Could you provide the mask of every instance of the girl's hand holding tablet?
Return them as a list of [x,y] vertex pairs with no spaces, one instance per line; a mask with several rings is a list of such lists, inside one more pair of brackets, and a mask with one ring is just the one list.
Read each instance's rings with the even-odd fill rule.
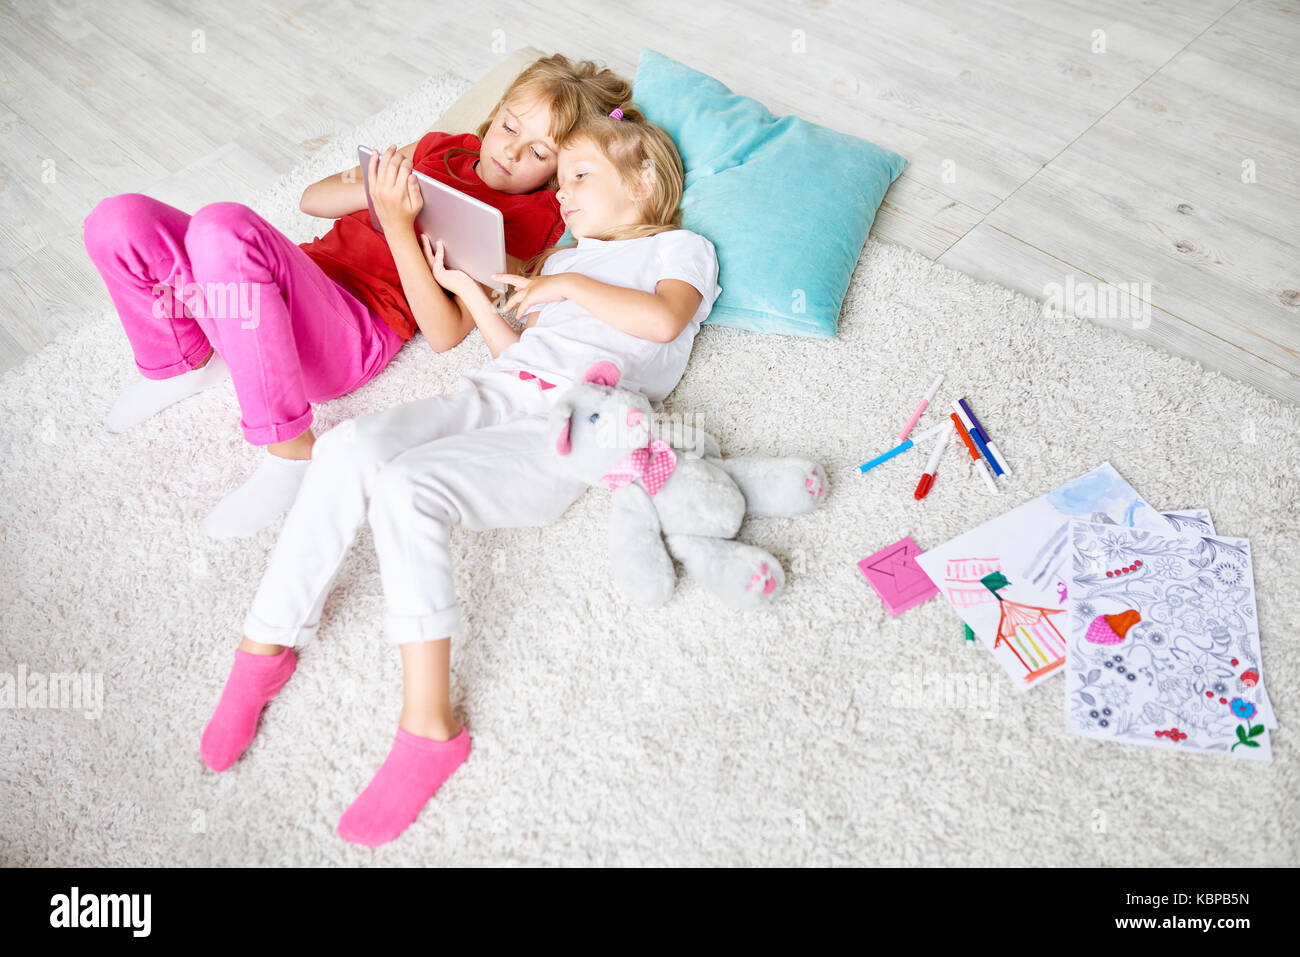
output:
[[466,290],[473,287],[481,291],[488,303],[495,304],[500,294],[490,287],[478,282],[462,270],[448,269],[444,263],[444,242],[440,239],[434,242],[426,233],[420,232],[421,247],[435,280],[446,290],[465,299],[468,294]]
[[421,233],[420,238],[423,251],[436,281],[447,291],[465,298],[471,296],[476,292],[482,292],[483,288],[473,278],[463,271],[447,268],[444,263],[444,245],[442,240],[432,241],[426,233]]
[[368,174],[370,193],[376,214],[386,231],[390,225],[395,227],[402,226],[409,228],[422,208],[424,202],[417,179],[414,174],[410,158],[397,152],[395,145],[391,145],[381,154],[377,151],[371,153]]

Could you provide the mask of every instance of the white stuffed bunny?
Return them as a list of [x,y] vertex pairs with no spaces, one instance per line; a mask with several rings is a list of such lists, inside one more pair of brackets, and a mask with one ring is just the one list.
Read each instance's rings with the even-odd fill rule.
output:
[[816,462],[801,458],[722,458],[716,438],[695,429],[683,448],[652,437],[652,411],[647,397],[616,387],[621,372],[613,362],[599,360],[588,369],[583,382],[570,387],[551,410],[548,437],[576,478],[612,489],[609,541],[613,576],[619,589],[639,603],[655,607],[667,601],[675,588],[674,558],[729,607],[741,609],[759,608],[775,598],[785,583],[779,562],[766,551],[733,539],[746,515],[791,516],[810,512],[822,500],[824,471]]

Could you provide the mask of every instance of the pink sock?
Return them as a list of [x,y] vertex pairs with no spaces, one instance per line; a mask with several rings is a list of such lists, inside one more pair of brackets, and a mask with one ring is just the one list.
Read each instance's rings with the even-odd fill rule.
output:
[[458,735],[444,742],[414,735],[399,727],[393,746],[387,758],[368,786],[345,812],[339,822],[338,833],[348,841],[372,847],[391,841],[408,827],[445,780],[466,760],[470,750],[470,739],[463,725]]
[[204,731],[201,742],[201,755],[207,766],[216,771],[223,771],[236,761],[252,741],[262,709],[288,680],[296,668],[296,658],[291,648],[286,647],[278,655],[256,655],[237,648],[235,661],[214,714]]

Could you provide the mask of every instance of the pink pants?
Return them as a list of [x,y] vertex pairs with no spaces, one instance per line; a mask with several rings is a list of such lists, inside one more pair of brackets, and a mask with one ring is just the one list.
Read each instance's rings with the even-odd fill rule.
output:
[[103,277],[131,345],[138,370],[149,379],[169,378],[198,367],[213,347],[229,365],[247,440],[257,446],[287,441],[306,431],[312,423],[311,402],[338,397],[359,388],[382,370],[404,342],[376,313],[328,275],[296,244],[246,205],[230,202],[209,203],[192,216],[142,194],[128,193],[104,198],[83,221],[83,237],[88,254]]

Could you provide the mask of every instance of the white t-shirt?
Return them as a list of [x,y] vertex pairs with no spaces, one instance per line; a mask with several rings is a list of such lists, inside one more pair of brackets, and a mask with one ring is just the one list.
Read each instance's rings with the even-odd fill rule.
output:
[[720,293],[715,247],[707,238],[686,229],[676,229],[644,237],[622,240],[579,239],[576,247],[553,254],[543,266],[542,275],[574,271],[605,283],[653,293],[661,279],[677,279],[688,283],[701,293],[701,303],[683,331],[669,344],[640,338],[607,324],[570,299],[537,305],[538,321],[482,370],[526,371],[560,387],[579,381],[592,363],[608,357],[623,369],[618,387],[642,393],[658,407],[684,374],[694,338]]

